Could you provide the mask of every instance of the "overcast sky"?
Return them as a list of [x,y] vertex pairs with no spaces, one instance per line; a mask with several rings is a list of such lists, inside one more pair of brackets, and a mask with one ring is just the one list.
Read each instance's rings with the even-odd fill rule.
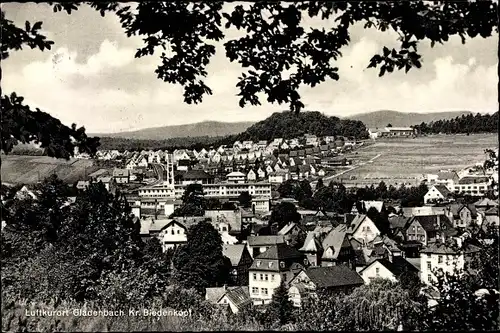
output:
[[[287,107],[268,104],[263,100],[263,106],[239,108],[236,83],[243,70],[237,63],[229,63],[221,42],[208,68],[209,75],[205,82],[215,93],[211,96],[205,96],[203,103],[196,105],[183,104],[182,87],[168,84],[156,78],[154,70],[159,62],[159,56],[134,59],[135,50],[143,44],[139,37],[127,38],[115,15],[103,17],[86,5],[69,16],[64,12],[54,13],[49,5],[28,3],[1,4],[7,18],[22,26],[27,19],[31,22],[44,21],[42,30],[55,44],[50,52],[28,49],[14,52],[2,64],[4,92],[17,91],[30,105],[39,107],[69,125],[73,122],[86,127],[88,132],[115,132],[167,125],[185,124],[207,120],[228,121],[258,121]],[[458,38],[452,38],[449,43],[431,48],[429,42],[421,43],[419,47],[423,58],[423,68],[410,70],[405,76],[404,71],[389,74],[379,79],[377,69],[366,69],[369,59],[385,45],[389,47],[397,45],[397,35],[356,27],[351,33],[351,44],[342,50],[344,56],[338,62],[340,80],[326,82],[314,88],[301,89],[302,100],[308,110],[320,111],[328,115],[343,116],[379,110],[395,110],[405,112],[469,111],[485,113],[497,111],[497,38],[468,40],[463,46]],[[237,36],[238,32],[228,31],[228,38]]]

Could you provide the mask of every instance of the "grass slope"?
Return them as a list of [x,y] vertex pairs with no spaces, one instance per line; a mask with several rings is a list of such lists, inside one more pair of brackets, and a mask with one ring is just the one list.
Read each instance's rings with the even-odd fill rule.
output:
[[59,178],[68,183],[73,183],[83,178],[87,175],[99,169],[92,160],[82,160],[72,159],[68,161],[44,156],[2,155],[1,178],[2,182],[14,184],[33,184],[53,174],[57,174]]

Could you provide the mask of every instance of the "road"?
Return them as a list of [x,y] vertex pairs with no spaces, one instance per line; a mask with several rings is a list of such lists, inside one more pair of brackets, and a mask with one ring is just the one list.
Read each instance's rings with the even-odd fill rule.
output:
[[164,171],[166,171],[166,166],[162,164],[158,163],[151,163],[152,167],[158,179],[154,184],[157,184],[163,182],[164,178]]
[[[323,182],[326,184],[333,179],[342,175],[358,168],[367,164],[372,163],[383,154],[379,154],[366,162],[362,162],[353,166],[350,168],[342,171],[336,174],[323,178]],[[315,189],[317,181],[315,181],[311,183],[311,187]]]

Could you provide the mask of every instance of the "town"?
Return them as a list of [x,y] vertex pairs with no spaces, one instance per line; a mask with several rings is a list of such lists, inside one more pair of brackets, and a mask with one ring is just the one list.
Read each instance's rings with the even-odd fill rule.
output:
[[[428,188],[421,199],[422,206],[403,207],[394,200],[361,200],[355,203],[350,211],[342,213],[304,207],[292,196],[280,196],[280,186],[314,181],[316,186],[339,168],[352,164],[349,153],[371,142],[306,135],[297,139],[250,142],[236,142],[230,147],[222,147],[201,150],[147,151],[136,152],[98,151],[97,158],[121,167],[103,168],[88,175],[88,180],[77,181],[76,188],[84,192],[93,182],[100,183],[111,193],[119,191],[125,195],[135,217],[140,221],[142,239],[158,238],[164,252],[187,243],[188,228],[197,223],[211,223],[221,236],[224,256],[230,259],[232,267],[230,285],[206,288],[206,299],[215,304],[228,305],[233,312],[243,311],[248,304],[259,305],[270,303],[275,289],[283,283],[287,286],[292,303],[298,307],[311,298],[317,288],[335,291],[348,291],[379,278],[397,281],[402,273],[408,271],[418,274],[422,283],[430,285],[435,278],[432,272],[439,268],[451,273],[457,268],[462,269],[470,254],[478,251],[478,246],[466,245],[472,226],[498,226],[498,149],[492,152],[495,162],[487,169],[476,166],[463,170],[427,174],[421,181]],[[191,217],[190,212],[176,213],[185,203],[182,198],[197,185],[201,185],[200,196],[216,203]],[[281,228],[266,229],[272,215],[280,207],[292,208],[301,217],[291,221],[277,221]],[[375,220],[386,215],[387,230],[380,230]],[[37,196],[25,186],[16,194]],[[463,197],[477,198],[475,202],[463,202]],[[76,154],[76,158],[91,158],[82,154]],[[279,150],[288,150],[287,154],[279,154]]]
[[261,331],[496,331],[500,326],[498,142],[498,1],[438,1],[234,2],[230,1],[118,2],[88,2],[6,3],[1,5],[2,65],[0,173],[2,332]]

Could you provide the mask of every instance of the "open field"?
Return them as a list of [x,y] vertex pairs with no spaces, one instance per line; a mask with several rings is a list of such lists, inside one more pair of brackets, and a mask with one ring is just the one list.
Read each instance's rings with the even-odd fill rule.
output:
[[68,161],[61,159],[57,159],[45,156],[2,155],[1,176],[2,183],[19,184],[30,184],[35,183],[55,173],[59,178],[68,183],[73,183],[83,178],[87,175],[97,170],[98,168],[92,160],[85,160],[71,159]]
[[[475,135],[439,135],[415,138],[395,138],[378,140],[372,145],[359,149],[347,157],[353,159],[353,164],[362,164],[358,167],[340,176],[344,184],[349,185],[377,184],[383,180],[388,184],[400,185],[402,183],[409,185],[414,185],[418,184],[423,174],[438,172],[445,169],[452,169],[459,170],[479,162],[484,162],[484,149],[498,147],[498,134],[477,134]],[[357,180],[349,180],[350,176],[355,176]]]

